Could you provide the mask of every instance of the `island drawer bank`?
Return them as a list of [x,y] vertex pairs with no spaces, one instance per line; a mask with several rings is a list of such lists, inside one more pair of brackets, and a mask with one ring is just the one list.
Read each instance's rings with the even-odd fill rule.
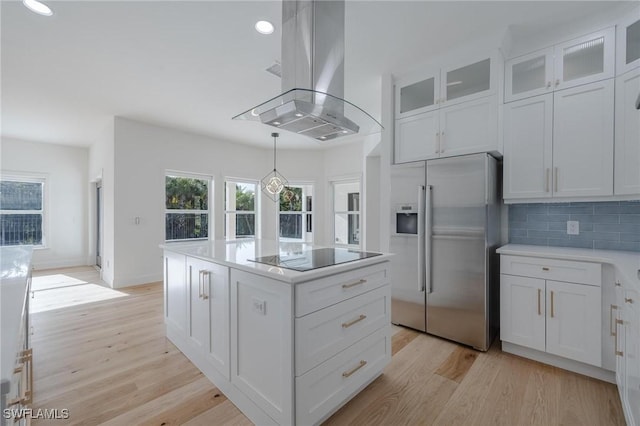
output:
[[161,246],[164,250],[165,320],[168,338],[255,424],[319,424],[381,374],[391,358],[389,255],[385,254],[302,272],[254,262],[253,259],[267,256],[309,253],[317,248],[309,244],[252,240],[248,241],[216,241],[196,243],[168,243]]

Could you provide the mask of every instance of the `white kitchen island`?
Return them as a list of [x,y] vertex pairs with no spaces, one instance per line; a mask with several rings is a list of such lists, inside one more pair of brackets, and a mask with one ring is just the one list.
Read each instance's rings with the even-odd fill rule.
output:
[[391,359],[390,291],[389,254],[384,254],[302,272],[250,261],[255,258],[278,255],[278,260],[290,259],[288,266],[304,269],[305,262],[314,260],[313,252],[325,255],[333,253],[337,262],[355,254],[346,249],[326,250],[304,243],[282,243],[264,240],[164,243],[164,308],[167,337],[255,424],[289,424],[308,425],[320,423],[380,375]]

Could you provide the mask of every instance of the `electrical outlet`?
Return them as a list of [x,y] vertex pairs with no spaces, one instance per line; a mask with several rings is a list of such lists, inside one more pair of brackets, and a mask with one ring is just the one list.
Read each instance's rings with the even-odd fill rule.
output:
[[567,234],[572,235],[578,235],[579,233],[579,222],[577,221],[567,221]]
[[253,311],[258,313],[262,315],[266,315],[266,301],[253,298],[252,301],[252,305]]

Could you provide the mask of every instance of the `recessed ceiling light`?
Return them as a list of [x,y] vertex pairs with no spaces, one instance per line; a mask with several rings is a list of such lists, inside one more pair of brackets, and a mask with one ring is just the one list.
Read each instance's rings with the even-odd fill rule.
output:
[[45,4],[37,0],[23,0],[23,3],[27,8],[36,13],[45,16],[53,16],[53,10]]
[[255,30],[262,34],[269,35],[267,34],[272,34],[274,31],[274,26],[271,22],[262,20],[255,23]]
[[274,121],[273,124],[275,125],[279,125],[282,124],[278,121]]
[[304,115],[301,113],[296,113],[295,116],[297,117],[301,117]]
[[259,114],[256,110],[256,108],[255,108],[251,110],[251,115],[255,117],[259,116]]

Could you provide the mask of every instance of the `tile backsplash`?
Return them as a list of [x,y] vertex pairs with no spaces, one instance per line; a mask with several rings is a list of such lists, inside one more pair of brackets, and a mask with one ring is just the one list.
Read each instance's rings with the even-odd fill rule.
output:
[[[523,244],[634,251],[640,252],[640,201],[622,201],[620,202],[590,202],[539,204],[521,204],[509,205],[509,243]],[[567,235],[567,221],[579,221],[579,235]]]

